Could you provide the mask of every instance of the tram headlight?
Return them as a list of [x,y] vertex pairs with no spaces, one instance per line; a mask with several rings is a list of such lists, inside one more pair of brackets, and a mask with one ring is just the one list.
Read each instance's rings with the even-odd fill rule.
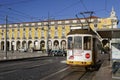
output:
[[70,59],[74,59],[74,56],[73,55],[68,58]]
[[87,59],[90,58],[90,54],[88,53],[86,53],[85,56]]

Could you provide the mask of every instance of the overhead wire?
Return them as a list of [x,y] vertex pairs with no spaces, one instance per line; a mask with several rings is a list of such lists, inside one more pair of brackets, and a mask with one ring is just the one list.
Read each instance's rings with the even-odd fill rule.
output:
[[82,4],[86,11],[88,11],[88,10],[86,6],[83,1],[84,0],[80,0],[81,4]]
[[[53,14],[54,15],[56,16],[53,17],[58,16],[60,16],[58,14],[62,13],[68,9],[72,7],[78,5],[76,4],[80,4],[81,1],[79,0],[78,1],[69,5],[58,11]],[[56,15],[56,14],[57,14],[58,15]]]
[[30,18],[28,19],[39,21],[40,19],[36,17],[34,17],[25,13],[22,12],[14,9],[12,8],[7,8],[11,11],[17,13],[16,16],[17,14],[22,16],[23,17]]
[[[17,17],[15,17],[15,14],[13,13],[12,14],[14,14],[14,16],[11,15],[8,15],[8,14],[3,14],[3,13],[0,13],[0,15],[1,17],[5,17],[6,15],[8,15],[8,17],[10,22],[14,22],[15,23],[15,22],[23,22],[24,18],[21,17],[21,18],[17,18]],[[8,13],[6,11],[1,11],[5,13]],[[22,19],[21,18],[22,18]],[[11,21],[10,20],[11,20]]]
[[0,7],[12,5],[18,5],[16,4],[26,3],[34,0],[21,0],[23,1],[18,1],[10,2],[2,3],[1,2]]
[[[10,18],[10,16],[12,16],[14,14],[14,18],[13,16],[12,19],[13,20],[14,19],[21,21],[21,20],[20,20],[22,17],[22,20],[28,19],[30,19],[30,21],[37,20],[35,21],[39,21],[42,20],[36,17],[33,17],[27,14],[20,11],[16,10],[12,8],[7,7],[8,10],[12,12],[12,14],[10,14],[10,15],[8,13],[9,12],[4,12],[8,14],[7,15],[9,15]],[[16,1],[12,2],[2,3],[1,2],[0,7],[5,7],[6,9],[6,6],[13,5],[15,5],[28,2],[32,1],[34,0],[24,0],[20,1]],[[19,17],[20,15],[20,19],[17,18],[15,18],[15,17]],[[3,12],[2,10],[1,12]],[[23,20],[22,22],[24,22]]]
[[[35,17],[31,16],[23,12],[16,10],[12,8],[8,8],[8,10],[12,11],[15,15],[28,19],[40,21],[42,19]],[[53,15],[57,16],[58,16],[58,13],[59,14],[74,6],[76,6],[76,5],[81,3],[86,11],[88,11],[88,9],[84,3],[84,1],[82,0],[80,0],[76,2],[71,4],[68,6],[60,10]],[[10,5],[13,4],[17,4],[18,2],[18,4],[22,3],[26,1],[30,1],[28,0],[24,0],[20,1],[19,3],[19,1],[11,3],[6,3]],[[108,12],[107,9],[107,0],[105,2],[105,9],[102,10],[105,10],[107,12]],[[98,12],[100,11],[99,9]],[[3,6],[5,6],[4,4]],[[56,14],[57,14],[57,15],[56,15]]]

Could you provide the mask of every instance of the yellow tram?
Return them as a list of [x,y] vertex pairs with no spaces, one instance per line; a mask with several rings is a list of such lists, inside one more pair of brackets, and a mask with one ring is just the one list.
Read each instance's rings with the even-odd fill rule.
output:
[[67,63],[68,65],[77,66],[82,66],[86,68],[87,70],[92,67],[96,65],[96,63],[100,61],[101,57],[100,54],[101,56],[101,48],[102,46],[100,41],[98,37],[94,31],[85,29],[76,29],[78,30],[74,30],[68,33],[67,38]]

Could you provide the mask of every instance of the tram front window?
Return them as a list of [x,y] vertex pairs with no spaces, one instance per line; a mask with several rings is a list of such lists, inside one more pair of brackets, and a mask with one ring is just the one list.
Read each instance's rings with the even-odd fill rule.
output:
[[89,36],[85,37],[84,38],[84,50],[91,50],[91,37],[87,37]]
[[72,37],[68,37],[68,49],[72,49],[73,48],[73,44],[72,40],[73,38]]
[[74,39],[74,48],[77,49],[82,49],[82,37],[78,36],[75,36]]

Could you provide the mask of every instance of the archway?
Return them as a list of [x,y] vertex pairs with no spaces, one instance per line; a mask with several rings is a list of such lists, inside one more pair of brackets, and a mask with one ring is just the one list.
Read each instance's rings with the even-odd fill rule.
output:
[[38,40],[34,41],[34,49],[37,50],[38,48],[38,41],[36,41]]
[[27,41],[23,41],[22,44],[22,48],[27,49],[26,42]]
[[48,42],[48,49],[52,49],[52,41],[50,39]]
[[11,43],[11,50],[13,51],[14,50],[15,42],[13,40]]
[[40,43],[40,50],[44,50],[45,46],[45,41],[42,40]]
[[9,46],[10,48],[9,43],[10,45],[9,41],[7,41],[7,45],[6,48],[7,46],[7,51],[9,51]]
[[1,44],[1,50],[4,50],[4,41],[2,41]]
[[19,50],[20,48],[20,41],[17,41],[16,44],[16,50]]
[[64,50],[66,49],[66,42],[67,41],[63,40],[61,42],[61,49]]
[[53,46],[55,50],[58,50],[59,48],[59,41],[57,40],[54,41],[54,46]]
[[33,48],[32,41],[28,41],[28,49],[29,49]]

